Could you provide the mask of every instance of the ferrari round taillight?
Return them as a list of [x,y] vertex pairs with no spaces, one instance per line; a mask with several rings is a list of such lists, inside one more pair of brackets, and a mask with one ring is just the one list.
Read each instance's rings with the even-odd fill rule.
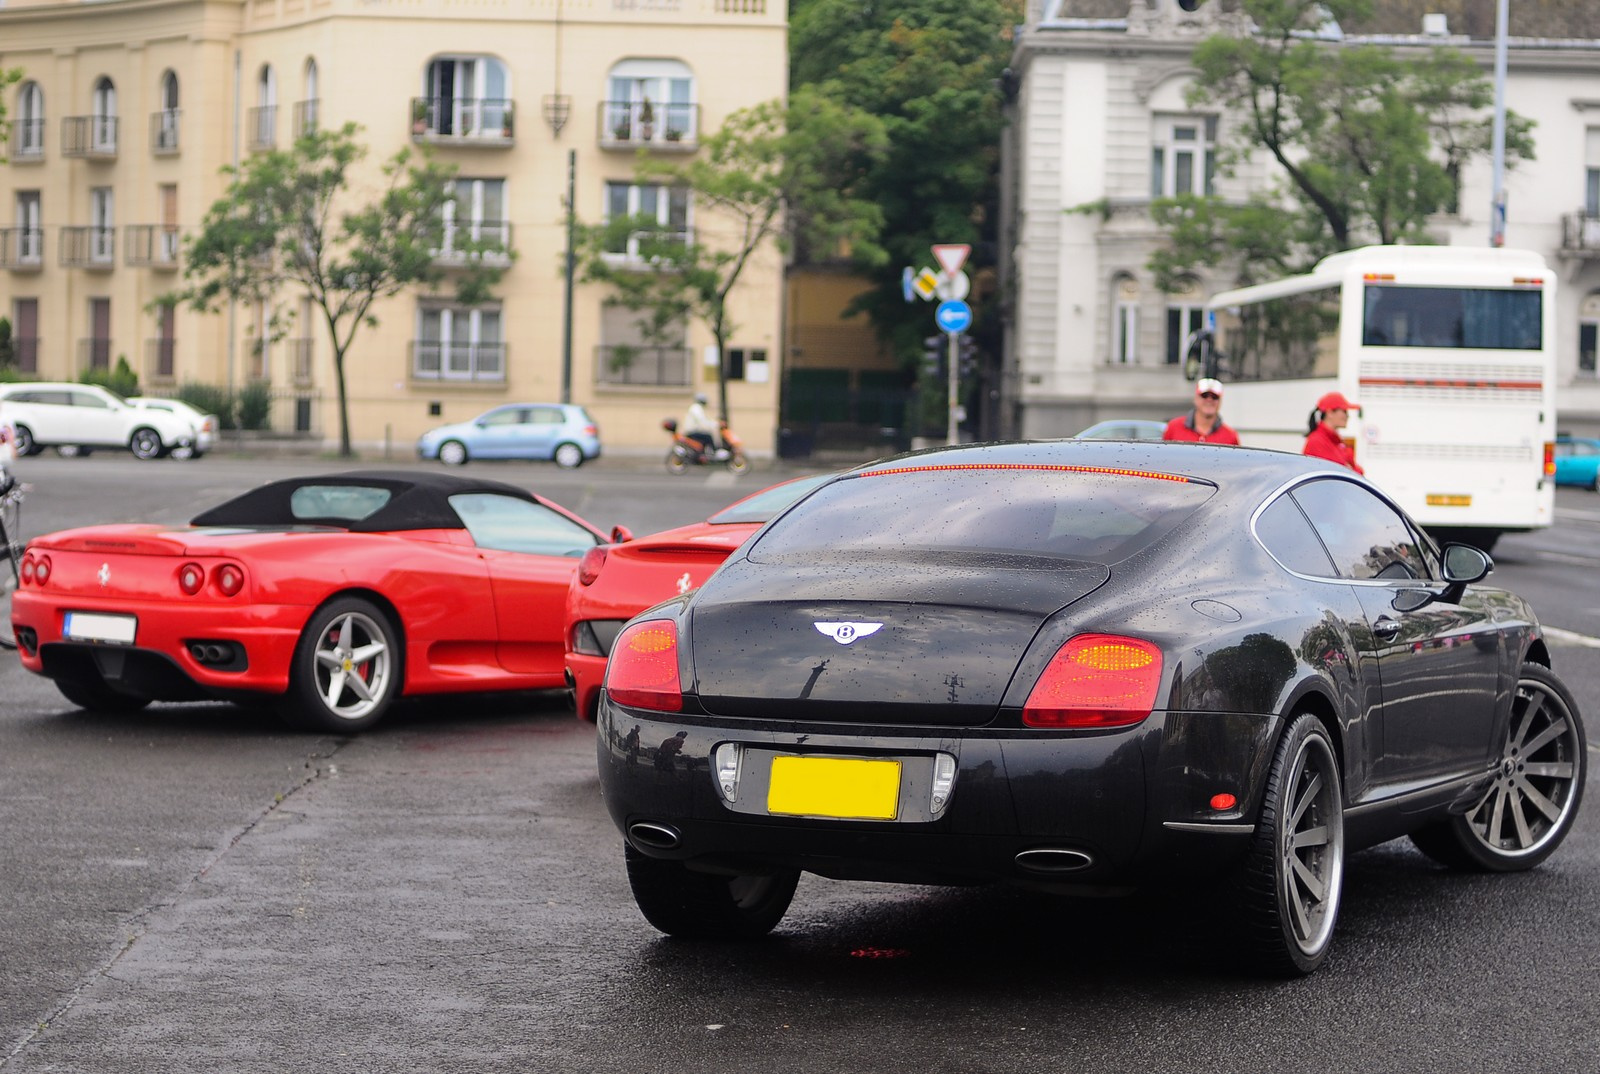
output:
[[677,626],[670,620],[654,620],[634,624],[626,628],[615,642],[608,661],[605,682],[606,692],[613,701],[624,706],[670,712],[682,711],[682,696],[678,666]]
[[606,561],[608,553],[607,546],[596,546],[585,552],[578,565],[577,576],[579,583],[584,586],[590,585],[596,580]]
[[215,570],[214,576],[216,587],[224,596],[231,597],[238,594],[243,587],[244,581],[244,575],[242,569],[233,564],[225,564]]
[[1047,665],[1025,703],[1021,721],[1031,727],[1089,729],[1131,726],[1145,720],[1154,708],[1162,672],[1161,650],[1143,639],[1103,634],[1082,634],[1069,639]]
[[34,561],[33,578],[35,584],[42,585],[46,584],[50,576],[52,568],[51,561],[48,556],[40,556]]
[[183,593],[192,596],[198,594],[204,584],[205,576],[205,571],[199,564],[189,563],[180,568],[178,575],[179,586]]
[[32,583],[34,579],[35,560],[31,554],[25,554],[22,559],[20,566],[20,578],[23,583]]

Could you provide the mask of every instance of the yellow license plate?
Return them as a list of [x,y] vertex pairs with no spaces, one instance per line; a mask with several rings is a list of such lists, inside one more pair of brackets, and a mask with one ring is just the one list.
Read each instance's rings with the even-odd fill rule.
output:
[[897,814],[900,785],[900,761],[873,760],[804,756],[777,756],[772,759],[767,807],[771,814],[858,819],[893,820]]
[[1426,505],[1444,507],[1470,507],[1472,502],[1472,496],[1459,494],[1427,494],[1426,499]]

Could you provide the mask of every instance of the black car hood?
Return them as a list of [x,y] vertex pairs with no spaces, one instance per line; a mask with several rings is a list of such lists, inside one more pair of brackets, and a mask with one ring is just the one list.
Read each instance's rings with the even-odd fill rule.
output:
[[1111,574],[1104,565],[1035,558],[991,559],[982,564],[899,560],[827,565],[729,563],[692,601],[689,629],[695,690],[708,713],[721,715],[854,723],[980,726],[992,720],[1019,661],[1045,619],[1104,584]]

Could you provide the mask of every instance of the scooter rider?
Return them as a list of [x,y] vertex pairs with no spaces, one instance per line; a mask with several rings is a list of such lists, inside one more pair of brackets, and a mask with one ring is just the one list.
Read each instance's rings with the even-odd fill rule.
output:
[[697,393],[679,428],[680,435],[697,443],[701,454],[706,454],[720,445],[716,427],[704,408],[709,398],[703,393]]

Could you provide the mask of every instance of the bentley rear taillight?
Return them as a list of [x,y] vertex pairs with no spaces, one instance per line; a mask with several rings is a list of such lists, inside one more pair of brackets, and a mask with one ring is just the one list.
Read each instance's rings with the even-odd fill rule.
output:
[[596,546],[585,552],[578,565],[577,576],[579,583],[584,586],[591,585],[598,577],[606,561],[608,550],[606,546]]
[[671,712],[681,711],[683,702],[678,667],[677,633],[675,624],[667,620],[652,620],[631,625],[618,637],[608,661],[605,682],[606,692],[613,701],[624,706]]
[[1026,701],[1021,719],[1026,726],[1046,728],[1094,729],[1130,726],[1143,721],[1154,708],[1163,668],[1160,648],[1143,639],[1103,634],[1082,634],[1069,639],[1050,661]]

